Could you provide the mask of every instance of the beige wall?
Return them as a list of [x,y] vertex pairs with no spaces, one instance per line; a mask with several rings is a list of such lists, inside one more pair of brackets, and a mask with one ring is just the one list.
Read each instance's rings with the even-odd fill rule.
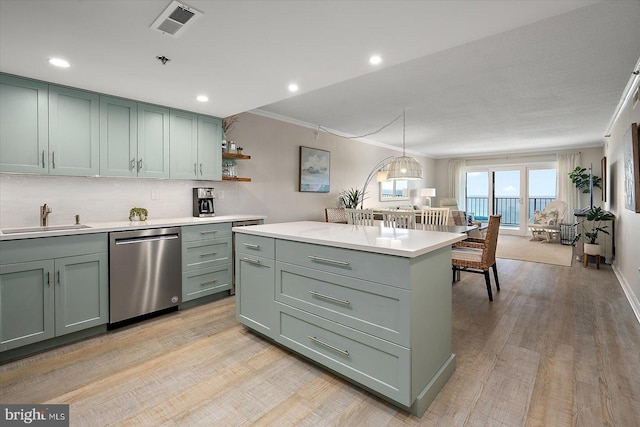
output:
[[[239,212],[261,213],[268,216],[268,222],[279,222],[297,220],[324,220],[324,208],[337,206],[340,191],[353,187],[362,188],[369,171],[381,160],[392,155],[401,155],[397,151],[320,132],[316,140],[315,130],[249,113],[245,113],[239,116],[239,121],[228,137],[244,148],[244,153],[252,156],[251,160],[238,162],[238,174],[252,177],[252,183],[233,183],[232,187],[224,191],[223,199],[219,201]],[[307,193],[298,191],[299,151],[300,145],[331,151],[330,175],[330,193]],[[378,185],[374,180],[369,185],[364,207],[391,207],[397,205],[423,203],[417,196],[408,201],[379,202]],[[424,180],[409,182],[414,195],[417,189],[435,184],[434,160],[416,156],[423,166]]]
[[614,268],[618,277],[634,308],[636,315],[640,321],[640,304],[638,300],[640,295],[640,214],[624,208],[624,164],[623,149],[625,133],[629,131],[632,123],[640,123],[640,103],[634,108],[629,103],[620,115],[612,130],[611,135],[605,146],[605,154],[607,158],[609,172],[608,176],[610,193],[605,207],[616,215],[615,231],[616,247],[616,258]]

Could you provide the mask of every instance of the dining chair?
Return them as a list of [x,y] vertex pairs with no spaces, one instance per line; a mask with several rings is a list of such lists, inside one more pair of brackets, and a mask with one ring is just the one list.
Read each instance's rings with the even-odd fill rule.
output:
[[501,215],[492,215],[489,219],[489,223],[486,234],[484,239],[469,238],[463,241],[452,244],[452,261],[453,281],[455,282],[459,271],[465,271],[484,274],[489,300],[493,302],[493,298],[490,281],[489,269],[493,269],[493,273],[496,284],[497,291],[500,291],[495,255],[497,244]]
[[383,223],[384,227],[398,228],[409,229],[415,229],[416,227],[415,215],[414,211],[391,210],[389,211],[382,211]]
[[439,225],[447,225],[449,216],[449,208],[435,208],[423,207],[421,213],[421,220],[422,224]]
[[359,225],[374,226],[374,211],[365,209],[345,209],[348,224]]
[[333,223],[347,223],[347,216],[344,208],[325,208],[325,221]]

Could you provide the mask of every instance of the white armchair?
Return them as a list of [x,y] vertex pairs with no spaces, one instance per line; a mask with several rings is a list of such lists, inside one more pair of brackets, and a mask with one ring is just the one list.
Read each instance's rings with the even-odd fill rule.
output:
[[530,219],[530,223],[527,225],[532,233],[532,240],[540,240],[544,242],[551,242],[559,239],[560,231],[560,225],[562,222],[567,209],[567,203],[563,201],[555,201],[548,204],[543,211],[535,211],[534,217]]

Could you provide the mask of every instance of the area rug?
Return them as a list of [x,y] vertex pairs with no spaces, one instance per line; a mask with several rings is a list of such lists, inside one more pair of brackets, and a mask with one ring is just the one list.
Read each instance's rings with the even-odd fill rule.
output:
[[558,243],[542,243],[539,241],[531,241],[530,237],[526,237],[506,235],[499,235],[496,253],[496,257],[498,258],[519,260],[563,266],[571,266],[573,254],[572,250],[572,246]]

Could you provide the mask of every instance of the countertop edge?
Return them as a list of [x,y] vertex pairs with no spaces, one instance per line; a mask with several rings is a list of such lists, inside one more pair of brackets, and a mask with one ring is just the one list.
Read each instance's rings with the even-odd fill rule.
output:
[[466,239],[466,235],[462,234],[439,232],[440,235],[447,234],[452,236],[448,239],[415,250],[381,246],[357,244],[347,242],[329,241],[325,239],[274,232],[262,230],[256,227],[233,227],[232,231],[238,233],[260,236],[305,243],[315,244],[334,247],[396,256],[408,258],[414,258],[450,245]]
[[[131,222],[127,221],[119,221],[92,223],[82,223],[91,228],[62,230],[52,231],[40,231],[34,232],[5,234],[0,231],[0,241],[20,240],[33,238],[54,237],[104,233],[119,231],[133,230],[155,228],[206,224],[253,220],[265,220],[267,217],[263,215],[252,215],[239,214],[235,215],[224,215],[212,217],[205,217],[201,218],[195,217],[169,218],[144,221]],[[59,226],[65,224],[52,224],[52,226]],[[6,229],[11,229],[15,227],[6,227]]]

